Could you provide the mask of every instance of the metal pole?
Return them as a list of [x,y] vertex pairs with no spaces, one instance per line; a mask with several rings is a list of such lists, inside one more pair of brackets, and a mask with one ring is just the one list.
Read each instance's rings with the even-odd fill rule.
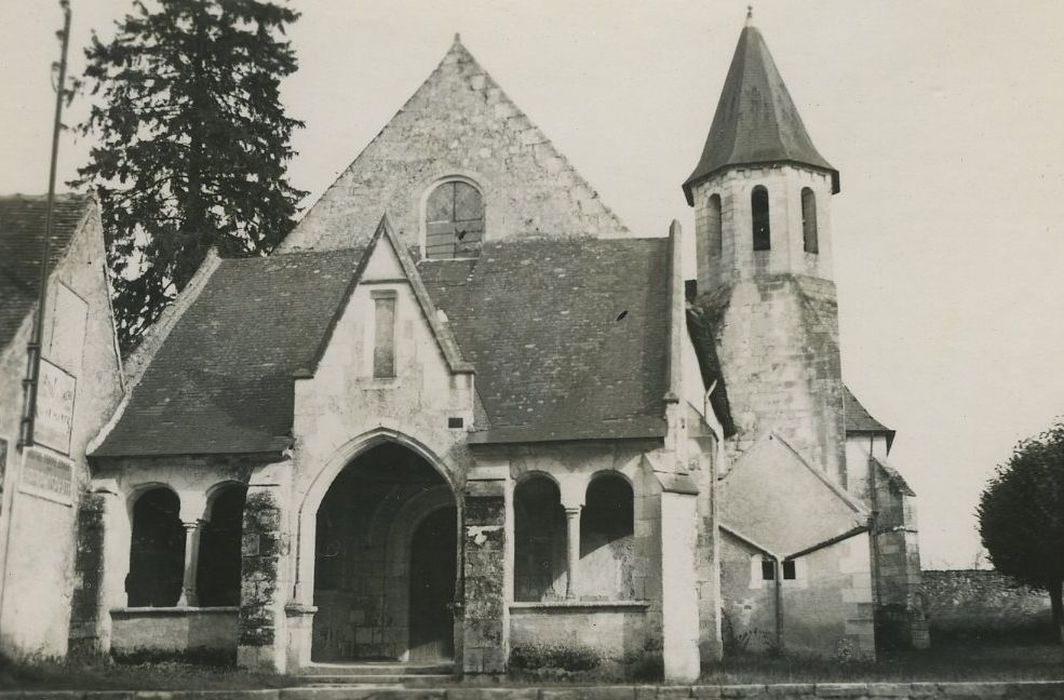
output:
[[61,120],[63,103],[66,96],[65,84],[71,15],[69,0],[59,0],[64,16],[64,25],[59,35],[62,42],[53,131],[45,229],[42,245],[37,305],[31,339],[27,347],[27,375],[23,382],[24,396],[19,445],[19,450],[34,443],[34,434],[47,289],[48,269],[52,231],[59,143],[62,126]]

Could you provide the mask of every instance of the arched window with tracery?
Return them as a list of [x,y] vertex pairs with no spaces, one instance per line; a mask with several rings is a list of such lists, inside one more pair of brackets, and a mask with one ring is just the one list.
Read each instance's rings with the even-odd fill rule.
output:
[[766,187],[759,185],[753,188],[751,195],[752,230],[753,240],[753,250],[758,251],[770,250],[771,246],[769,193]]
[[438,259],[472,257],[478,255],[484,232],[484,206],[482,194],[478,188],[465,180],[449,180],[437,185],[427,199],[425,213],[425,258]]
[[632,487],[624,476],[614,472],[607,472],[595,476],[587,487],[584,506],[581,514],[579,583],[582,590],[588,593],[613,599],[634,598],[633,578],[634,564],[634,497]]
[[516,601],[535,601],[564,597],[566,584],[566,521],[557,484],[547,476],[533,475],[519,483],[514,492],[515,526],[514,596]]
[[176,605],[181,595],[184,574],[185,530],[180,520],[180,499],[171,489],[163,487],[154,487],[137,496],[132,509],[132,530],[129,573],[126,580],[129,607],[168,607]]
[[814,254],[818,254],[818,228],[816,199],[814,191],[807,187],[802,189],[801,194],[802,219],[803,231],[803,244],[805,252]]
[[209,513],[210,518],[203,526],[200,537],[197,577],[198,604],[202,607],[235,606],[240,604],[241,572],[241,542],[243,526],[243,517],[246,489],[242,486],[233,484],[222,488],[212,500]]

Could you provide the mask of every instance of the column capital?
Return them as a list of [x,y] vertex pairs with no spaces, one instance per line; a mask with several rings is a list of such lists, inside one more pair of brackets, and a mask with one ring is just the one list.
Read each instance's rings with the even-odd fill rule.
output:
[[196,519],[189,521],[182,521],[181,523],[184,528],[188,531],[193,531],[202,528],[206,521],[203,519]]
[[565,513],[568,518],[576,517],[580,515],[582,511],[583,505],[577,505],[575,506],[565,506],[564,509]]

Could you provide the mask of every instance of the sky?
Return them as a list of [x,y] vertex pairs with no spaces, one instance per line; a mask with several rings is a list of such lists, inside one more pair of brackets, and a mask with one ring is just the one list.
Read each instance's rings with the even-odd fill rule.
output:
[[[815,144],[841,174],[842,191],[831,202],[844,378],[874,416],[899,432],[890,457],[916,491],[924,568],[971,567],[980,553],[974,509],[984,482],[1022,438],[1042,431],[1064,410],[1064,89],[1064,44],[1059,40],[1064,4],[1051,0],[1016,2],[983,0],[756,0],[753,13]],[[466,47],[637,235],[664,235],[673,217],[693,233],[693,216],[679,188],[698,159],[746,12],[746,1],[522,0],[439,2],[404,0],[293,0],[303,17],[289,30],[301,67],[284,85],[283,99],[291,115],[307,123],[292,141],[299,154],[290,166],[290,181],[316,199],[430,74],[459,31]],[[46,192],[53,104],[48,68],[58,54],[59,7],[49,0],[5,0],[0,23],[0,194]],[[132,0],[73,0],[71,72],[83,70],[82,50],[94,29],[107,38]],[[59,173],[62,183],[85,161],[90,143],[63,137]],[[83,97],[68,110],[67,124],[83,119],[87,106]]]

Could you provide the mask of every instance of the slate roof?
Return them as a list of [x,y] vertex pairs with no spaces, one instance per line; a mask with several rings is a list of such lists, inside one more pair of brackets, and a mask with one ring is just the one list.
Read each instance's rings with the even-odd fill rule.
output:
[[[663,435],[669,312],[668,239],[513,240],[484,244],[478,260],[422,261],[419,273],[433,304],[444,311],[463,358],[474,363],[478,393],[490,425],[470,438],[473,442],[526,441],[596,438],[654,437]],[[222,261],[199,295],[179,319],[132,393],[125,410],[94,456],[275,452],[291,446],[294,375],[313,371],[320,349],[354,282],[365,250],[278,254],[268,258]]]
[[[42,245],[45,232],[47,200],[44,196],[11,195],[0,197],[0,350],[9,344],[26,316],[33,309],[37,296]],[[49,266],[55,265],[65,253],[92,200],[88,195],[61,194],[56,196],[53,218],[53,235],[50,245]]]
[[472,442],[497,442],[664,436],[664,402],[668,358],[669,282],[668,238],[535,240],[485,243],[478,259],[470,261],[424,261],[420,267],[421,277],[438,307],[444,310],[465,358],[476,366],[476,384],[491,424],[487,433],[473,436]]
[[334,316],[347,295],[363,250],[353,250],[295,254],[222,261],[197,298],[178,320],[132,393],[124,414],[94,453],[98,456],[275,452],[290,447],[294,397],[294,375],[314,366],[320,346],[332,326]]
[[748,25],[742,30],[719,100],[700,160],[683,186],[688,203],[693,204],[692,189],[698,182],[728,167],[757,164],[796,163],[827,171],[832,177],[834,191],[839,192],[839,174],[819,153],[813,144],[760,32],[756,27]]
[[870,433],[888,433],[893,435],[895,431],[885,426],[870,414],[848,387],[844,385],[844,404],[846,427],[847,432]]

